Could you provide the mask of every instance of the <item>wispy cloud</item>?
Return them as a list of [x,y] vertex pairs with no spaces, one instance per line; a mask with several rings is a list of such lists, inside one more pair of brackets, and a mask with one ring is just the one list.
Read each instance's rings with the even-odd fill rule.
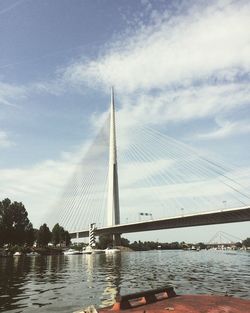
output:
[[73,84],[79,84],[86,83],[90,85],[98,84],[106,87],[114,84],[122,91],[128,93],[141,89],[145,91],[155,88],[165,88],[171,85],[188,85],[198,81],[206,81],[211,79],[234,80],[236,76],[249,71],[250,65],[250,44],[248,39],[250,24],[249,18],[250,6],[248,2],[225,2],[224,7],[217,4],[208,6],[194,6],[184,15],[170,16],[168,12],[162,14],[160,25],[152,24],[133,36],[124,38],[116,43],[97,59],[86,62],[77,62],[69,67],[65,72],[65,79]]
[[196,138],[203,139],[220,139],[231,136],[235,135],[244,134],[250,133],[250,121],[248,120],[243,120],[231,122],[231,121],[220,120],[216,120],[217,124],[217,127],[213,130],[209,132],[205,133],[198,134]]
[[[250,12],[250,4],[246,1],[224,1],[219,4],[213,1],[209,6],[203,2],[199,5],[193,3],[188,10],[181,10],[183,5],[182,1],[177,14],[173,14],[168,10],[160,12],[151,11],[151,23],[146,26],[137,22],[141,25],[133,34],[125,32],[104,50],[97,59],[79,60],[67,67],[57,71],[53,80],[49,81],[32,82],[26,86],[16,86],[0,83],[0,103],[7,105],[16,105],[21,97],[34,93],[47,93],[59,96],[69,88],[73,88],[77,91],[79,87],[86,84],[92,87],[101,87],[108,92],[110,85],[115,85],[118,92],[122,109],[120,113],[131,125],[133,118],[126,119],[128,115],[147,123],[155,122],[155,124],[168,121],[176,121],[215,116],[223,111],[233,110],[237,107],[248,104],[250,100],[248,78],[250,66],[250,43],[248,39],[250,26],[249,16]],[[142,1],[146,8],[150,6],[149,1]]]
[[20,107],[23,100],[28,98],[33,95],[44,94],[48,94],[58,96],[62,95],[65,91],[65,86],[60,78],[56,73],[55,75],[55,79],[48,81],[40,81],[24,84],[11,84],[0,81],[0,105],[15,107]]
[[16,1],[8,6],[4,8],[1,8],[0,11],[0,15],[4,14],[10,11],[18,6],[24,2],[28,0],[18,0],[20,1]]
[[180,88],[176,90],[165,90],[153,95],[148,94],[135,96],[133,98],[125,97],[122,100],[125,104],[118,113],[117,119],[119,124],[125,129],[131,127],[139,122],[143,123],[156,125],[164,123],[186,121],[194,119],[215,118],[219,115],[223,115],[228,112],[244,107],[248,106],[250,99],[250,87],[248,83],[237,83],[210,85],[205,85],[196,87],[194,86],[187,88]]
[[10,139],[7,133],[3,131],[0,130],[0,148],[4,148],[9,147],[13,145],[13,143]]
[[0,82],[0,105],[5,105],[9,106],[18,107],[19,105],[19,100],[25,98],[27,94],[27,87],[26,87],[22,85],[16,85]]
[[[127,128],[139,122],[155,124],[203,118],[215,118],[237,108],[248,105],[250,101],[249,91],[250,47],[249,36],[250,22],[249,18],[250,10],[250,2],[224,1],[219,3],[215,2],[195,4],[190,5],[189,9],[183,9],[184,5],[180,5],[178,12],[172,15],[169,9],[164,12],[152,12],[150,24],[146,26],[139,23],[140,27],[128,36],[127,32],[107,48],[97,59],[77,61],[64,70],[63,78],[64,82],[75,87],[87,84],[92,87],[108,90],[110,85],[115,85],[122,107],[119,113],[120,122]],[[143,5],[149,5],[146,0]]]
[[[0,178],[1,176],[0,189],[2,198],[7,197],[13,200],[24,202],[30,214],[30,219],[36,224],[44,220],[48,215],[48,210],[56,207],[53,207],[60,197],[63,189],[66,183],[79,165],[79,160],[86,150],[88,144],[77,148],[74,151],[62,153],[60,158],[54,160],[48,159],[27,167],[5,168],[0,169]],[[0,147],[1,145],[1,132],[0,134]]]

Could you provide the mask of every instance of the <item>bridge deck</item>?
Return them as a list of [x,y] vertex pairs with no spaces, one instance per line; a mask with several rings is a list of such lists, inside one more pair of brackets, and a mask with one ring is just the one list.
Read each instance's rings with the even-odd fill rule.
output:
[[[139,232],[155,230],[168,229],[187,227],[196,226],[202,226],[207,225],[229,223],[250,221],[250,206],[245,207],[236,208],[210,212],[205,212],[197,214],[192,214],[183,216],[166,218],[162,219],[147,221],[125,224],[116,225],[111,227],[105,227],[96,229],[96,235],[107,234],[117,234]],[[82,231],[70,232],[71,238],[81,238],[89,236],[89,230],[80,230]]]

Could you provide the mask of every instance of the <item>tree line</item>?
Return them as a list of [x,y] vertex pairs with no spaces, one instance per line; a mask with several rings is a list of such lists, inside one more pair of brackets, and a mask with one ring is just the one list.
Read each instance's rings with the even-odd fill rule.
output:
[[[131,243],[128,239],[121,237],[121,246],[130,248],[131,249],[135,251],[144,251],[160,249],[164,250],[167,249],[183,249],[188,247],[188,245],[184,242],[179,243],[179,242],[166,243],[162,243],[151,241],[145,241],[143,242],[139,240],[140,241],[135,241]],[[100,237],[99,235],[99,240],[97,243],[98,248],[104,249],[109,246],[112,246],[113,242],[113,240],[112,235],[101,235]],[[198,244],[203,247],[204,246],[203,242]]]
[[70,243],[70,236],[68,232],[61,226],[57,222],[54,226],[51,231],[45,222],[39,229],[35,229],[29,219],[28,214],[26,210],[24,205],[20,202],[11,202],[11,200],[7,198],[0,202],[0,247],[7,245],[11,246],[16,245],[24,246],[22,245],[32,246],[36,241],[36,245],[40,247],[46,247],[50,241],[54,245],[64,245],[68,246]]
[[[196,243],[197,244],[189,243],[185,243],[184,241],[180,242],[175,241],[177,242],[165,243],[167,242],[160,243],[162,242],[147,241],[141,242],[143,241],[135,241],[131,243],[130,242],[129,240],[125,238],[121,238],[121,246],[130,248],[131,249],[135,251],[144,251],[160,249],[162,250],[181,249],[187,249],[193,246],[197,246],[201,249],[207,249],[209,246],[202,242]],[[99,240],[97,243],[97,247],[101,249],[104,249],[113,244],[113,240],[112,235],[101,235],[100,237],[99,235]],[[247,238],[241,242],[234,243],[237,248],[246,247],[250,247],[250,238]]]

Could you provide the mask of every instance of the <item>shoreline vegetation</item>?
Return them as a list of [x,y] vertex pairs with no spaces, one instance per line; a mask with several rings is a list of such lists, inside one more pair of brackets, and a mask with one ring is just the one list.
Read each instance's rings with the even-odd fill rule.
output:
[[[250,238],[243,241],[246,245],[238,243],[238,245],[206,245],[202,243],[194,244],[191,243],[187,244],[183,242],[163,243],[156,242],[150,241],[152,242],[144,241],[146,242],[136,241],[125,246],[117,246],[122,252],[147,251],[164,250],[189,250],[193,251],[208,250],[229,250],[250,251]],[[9,245],[5,245],[4,247],[0,247],[0,257],[14,256],[17,251],[21,255],[25,255],[29,256],[36,255],[46,256],[53,255],[63,255],[63,252],[68,249],[73,249],[77,251],[82,251],[88,245],[84,243],[78,244],[71,244],[68,246],[63,245],[59,246],[54,246],[50,245],[42,247],[29,246]],[[105,249],[107,246],[101,247],[97,241],[96,246],[97,250],[101,248]],[[122,238],[126,240],[128,239]]]
[[[31,255],[56,255],[63,254],[63,251],[70,248],[80,251],[84,249],[87,245],[86,243],[72,244],[69,232],[57,223],[54,226],[51,231],[45,222],[39,229],[35,229],[28,218],[28,213],[21,202],[11,202],[11,200],[7,198],[0,202],[0,256],[11,256],[17,253]],[[173,242],[169,243],[149,241],[134,241],[132,244],[127,238],[121,238],[120,247],[119,247],[121,251],[138,251],[161,250],[194,250],[198,251],[204,249],[235,250],[250,250],[250,238],[246,238],[244,241],[233,244],[224,244],[219,245],[207,244],[201,242],[197,243]],[[113,240],[112,235],[101,235],[96,243],[96,249],[105,249],[113,245]]]
[[34,228],[28,217],[28,213],[25,208],[22,202],[11,201],[9,198],[0,201],[0,255],[11,255],[17,252],[25,254],[30,253],[38,253],[43,255],[54,254],[58,254],[62,253],[62,249],[71,245],[70,233],[57,223],[54,226],[51,231],[45,222],[38,229]]
[[[121,238],[121,245],[124,249],[127,248],[131,251],[140,251],[163,250],[194,250],[196,251],[213,249],[214,250],[250,250],[250,238],[247,238],[241,242],[232,243],[216,244],[207,244],[202,242],[196,243],[187,243],[183,241],[181,242],[175,242],[167,243],[169,242],[147,241],[134,241],[132,244],[127,238]],[[99,237],[99,242],[97,242],[97,248],[104,249],[108,246],[112,245],[112,235],[103,235]]]

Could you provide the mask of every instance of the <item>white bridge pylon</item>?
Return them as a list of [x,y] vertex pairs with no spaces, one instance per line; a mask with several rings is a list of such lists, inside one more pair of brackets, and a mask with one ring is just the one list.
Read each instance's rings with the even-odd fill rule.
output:
[[[118,173],[117,155],[116,138],[115,110],[114,97],[114,90],[112,86],[111,91],[110,116],[110,122],[109,145],[109,162],[108,183],[108,187],[107,210],[107,225],[112,226],[120,224],[120,219],[119,196]],[[120,236],[115,234],[114,239],[114,245],[118,245],[120,240]]]
[[110,123],[109,146],[109,165],[108,184],[108,188],[107,211],[107,223],[109,227],[115,225],[120,224],[119,196],[118,175],[117,154],[116,139],[115,116],[114,94],[114,90],[112,86],[111,91],[110,117]]

